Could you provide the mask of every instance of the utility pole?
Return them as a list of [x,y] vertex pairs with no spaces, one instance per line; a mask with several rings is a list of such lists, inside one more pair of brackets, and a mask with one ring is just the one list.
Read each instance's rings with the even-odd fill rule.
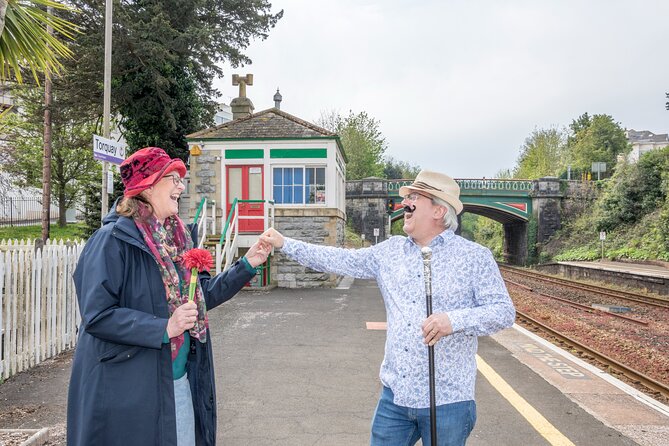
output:
[[[110,137],[110,98],[111,76],[112,44],[112,0],[106,0],[105,19],[105,55],[103,106],[103,137],[109,139]],[[101,220],[104,219],[108,211],[108,198],[107,179],[109,168],[108,162],[102,161],[102,186],[101,209]]]
[[[52,137],[52,121],[51,117],[52,95],[52,89],[51,74],[47,68],[45,71],[45,100],[43,142],[43,155],[42,204],[41,225],[42,227],[41,238],[45,243],[50,236],[51,171]],[[51,26],[47,24],[47,32],[52,35],[53,31]],[[47,10],[48,15],[52,15],[52,7],[48,5]]]

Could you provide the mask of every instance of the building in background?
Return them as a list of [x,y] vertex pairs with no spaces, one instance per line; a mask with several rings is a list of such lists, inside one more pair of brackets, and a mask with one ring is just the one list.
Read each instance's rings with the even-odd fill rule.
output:
[[[194,216],[202,198],[216,202],[216,232],[219,238],[227,223],[238,217],[238,231],[237,246],[242,249],[251,245],[262,231],[272,224],[285,235],[309,242],[334,246],[343,246],[346,220],[346,156],[338,135],[279,109],[281,98],[278,89],[273,98],[275,107],[255,113],[250,99],[245,96],[245,82],[252,86],[252,78],[249,74],[244,78],[235,75],[232,80],[240,86],[240,96],[230,103],[233,120],[186,136],[190,153],[188,212],[189,221]],[[331,274],[325,274],[308,269],[288,260],[279,253],[273,257],[271,271],[272,283],[282,287],[311,287],[335,285],[339,278]]]
[[216,112],[214,116],[215,125],[219,125],[232,120],[233,119],[232,110],[230,105],[223,103],[219,103],[216,108]]
[[668,134],[655,134],[649,131],[637,131],[633,129],[630,129],[625,132],[628,140],[633,147],[627,157],[628,161],[635,163],[639,160],[640,156],[652,150],[663,148],[669,145],[669,138]]

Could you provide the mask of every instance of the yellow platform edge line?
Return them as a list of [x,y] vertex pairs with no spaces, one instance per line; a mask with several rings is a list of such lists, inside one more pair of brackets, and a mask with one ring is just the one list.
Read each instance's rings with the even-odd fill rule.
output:
[[476,355],[477,367],[480,372],[501,395],[529,422],[532,427],[552,445],[557,446],[574,446],[574,444],[558,430],[547,420],[532,406],[523,398],[497,373],[478,355]]

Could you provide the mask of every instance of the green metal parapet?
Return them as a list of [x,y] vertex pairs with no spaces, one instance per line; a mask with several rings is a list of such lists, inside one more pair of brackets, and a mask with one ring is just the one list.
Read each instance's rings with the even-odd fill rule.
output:
[[[460,199],[466,207],[492,209],[510,214],[527,221],[532,214],[532,200],[531,193],[534,187],[534,181],[523,179],[454,179],[460,187]],[[388,180],[388,198],[400,199],[399,190],[402,186],[407,186],[413,183],[411,179]],[[390,214],[391,222],[403,216],[403,209],[398,209]]]

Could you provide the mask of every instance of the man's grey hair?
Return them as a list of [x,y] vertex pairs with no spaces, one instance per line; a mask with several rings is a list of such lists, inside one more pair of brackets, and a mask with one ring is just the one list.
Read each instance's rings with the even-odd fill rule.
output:
[[458,221],[457,214],[455,210],[452,205],[441,199],[436,197],[432,197],[432,203],[436,205],[442,206],[446,208],[446,212],[443,218],[444,228],[452,230],[454,232],[458,229]]

